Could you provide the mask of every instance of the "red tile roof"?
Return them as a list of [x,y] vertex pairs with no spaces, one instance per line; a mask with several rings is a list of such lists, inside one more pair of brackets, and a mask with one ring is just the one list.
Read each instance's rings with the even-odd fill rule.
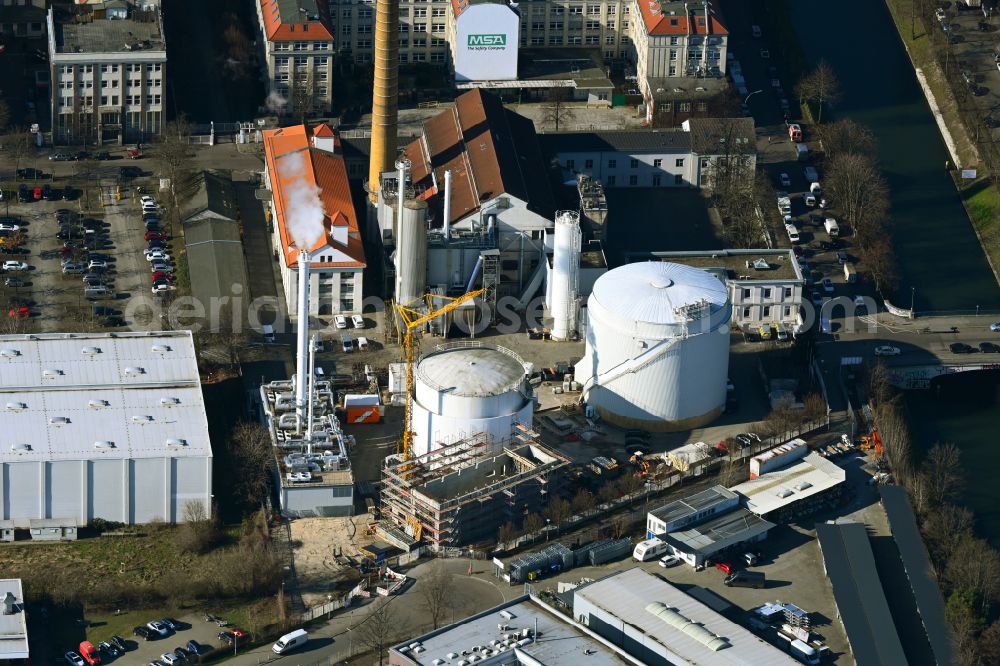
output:
[[333,41],[333,36],[328,26],[326,2],[317,2],[316,7],[319,20],[307,19],[303,20],[306,15],[299,11],[298,4],[287,0],[259,0],[261,12],[264,22],[264,31],[269,41]]
[[685,2],[659,2],[655,0],[636,0],[648,35],[685,35],[689,34],[702,35],[706,34],[727,35],[729,31],[722,22],[719,7],[715,4],[709,3],[709,22],[706,27],[704,8],[699,4],[688,4],[689,15],[685,11]]
[[543,159],[531,121],[505,108],[498,97],[477,88],[463,94],[456,99],[454,108],[448,109],[425,121],[421,138],[412,142],[403,149],[412,166],[412,182],[424,191],[423,198],[428,199],[439,192],[435,181],[443,191],[444,170],[452,170],[452,193],[451,222],[457,222],[479,208],[480,204],[503,194],[509,194],[527,202],[529,209],[547,216],[551,214],[554,204]]
[[[283,178],[276,165],[278,159],[297,152],[305,152],[305,176],[318,187],[326,216],[324,220],[326,234],[310,251],[313,266],[326,267],[365,267],[365,256],[349,185],[347,173],[338,138],[334,142],[335,154],[317,148],[312,145],[312,137],[338,137],[326,124],[320,124],[313,127],[298,125],[263,132],[265,158],[271,183],[277,226],[287,266],[296,266],[298,250],[288,230],[285,215],[285,189],[290,183],[289,179]],[[347,256],[345,260],[322,262],[317,258],[327,253],[321,251],[328,247]],[[346,228],[348,243],[344,245],[334,240],[334,228]]]

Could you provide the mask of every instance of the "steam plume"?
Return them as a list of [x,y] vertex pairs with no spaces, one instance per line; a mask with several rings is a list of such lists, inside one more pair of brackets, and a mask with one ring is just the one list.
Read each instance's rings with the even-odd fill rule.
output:
[[325,214],[319,188],[306,177],[305,160],[302,153],[296,152],[281,158],[278,167],[282,179],[291,182],[285,189],[286,201],[285,220],[290,233],[298,249],[311,250],[325,233],[324,220]]

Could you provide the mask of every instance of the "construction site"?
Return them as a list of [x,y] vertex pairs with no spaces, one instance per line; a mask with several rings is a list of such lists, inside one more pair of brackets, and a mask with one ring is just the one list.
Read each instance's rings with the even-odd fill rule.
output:
[[[464,546],[495,537],[499,527],[508,522],[519,522],[525,514],[541,511],[547,497],[557,496],[563,481],[563,473],[570,460],[540,443],[537,433],[528,426],[517,424],[510,438],[502,440],[480,433],[412,459],[389,458],[382,474],[381,504],[382,520],[403,531],[415,542],[421,541],[432,550]],[[392,533],[380,526],[380,533]]]

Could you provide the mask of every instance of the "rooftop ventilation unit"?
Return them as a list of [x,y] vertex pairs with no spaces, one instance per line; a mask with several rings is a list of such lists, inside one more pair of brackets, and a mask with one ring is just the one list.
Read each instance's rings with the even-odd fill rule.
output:
[[166,439],[166,445],[169,447],[186,447],[188,444],[186,440],[174,438]]
[[132,422],[141,425],[153,422],[154,420],[153,416],[149,415],[135,415],[131,417]]
[[12,452],[17,453],[26,453],[32,451],[32,445],[25,443],[12,444],[11,448]]
[[111,449],[115,448],[115,444],[113,441],[103,440],[99,440],[94,442],[94,447],[97,449]]
[[0,351],[0,357],[7,358],[15,358],[20,356],[20,351],[16,349],[10,348],[6,348],[1,350]]
[[783,499],[788,497],[792,495],[793,493],[791,490],[787,489],[782,489],[775,494],[779,497]]
[[9,411],[22,411],[27,409],[27,404],[22,402],[6,402],[6,409]]
[[92,356],[101,354],[101,350],[99,347],[90,346],[84,347],[81,351],[82,355],[87,356]]
[[44,378],[53,378],[58,377],[63,375],[62,371],[58,369],[53,369],[44,369],[42,374]]
[[145,374],[145,370],[143,367],[134,366],[130,367],[125,367],[125,376],[139,376]]
[[68,417],[60,416],[55,417],[51,417],[49,420],[50,425],[57,426],[67,425],[71,422]]
[[175,397],[166,397],[160,399],[160,405],[166,407],[180,405],[180,399]]
[[155,353],[166,353],[172,351],[171,347],[169,345],[157,344],[152,346],[151,350]]
[[107,400],[89,400],[88,403],[88,408],[95,409],[100,409],[111,406]]

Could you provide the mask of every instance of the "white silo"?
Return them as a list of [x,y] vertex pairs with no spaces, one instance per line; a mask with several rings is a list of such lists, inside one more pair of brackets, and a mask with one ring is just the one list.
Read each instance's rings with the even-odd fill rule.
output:
[[719,279],[700,269],[674,263],[652,262],[625,265],[599,277],[588,300],[588,321],[585,355],[574,370],[583,384],[585,400],[607,421],[626,427],[653,430],[685,430],[707,423],[722,413],[725,404],[728,367],[730,308],[727,288]]
[[422,297],[425,291],[427,252],[427,205],[425,201],[409,198],[408,176],[410,165],[409,160],[402,158],[396,162],[397,171],[396,232],[397,245],[395,252],[396,281],[395,296],[398,303],[408,304]]
[[415,387],[413,407],[413,455],[418,456],[462,438],[486,432],[498,441],[510,439],[515,422],[531,426],[534,406],[534,395],[526,377],[532,367],[507,348],[474,342],[443,344],[420,358],[415,369]]
[[568,340],[576,337],[577,325],[580,253],[582,244],[582,236],[579,224],[579,213],[575,211],[559,211],[556,216],[554,233],[553,266],[551,275],[552,283],[550,292],[549,311],[553,319],[551,337],[555,340]]

